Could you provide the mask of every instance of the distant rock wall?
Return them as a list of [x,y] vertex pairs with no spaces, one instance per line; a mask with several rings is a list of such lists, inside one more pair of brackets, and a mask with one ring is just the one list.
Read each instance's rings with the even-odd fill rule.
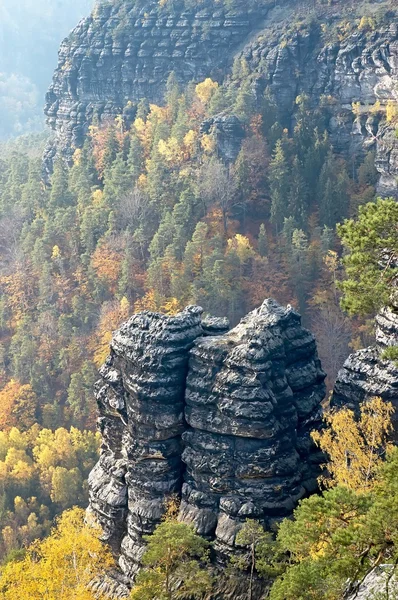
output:
[[179,519],[193,524],[199,533],[215,541],[217,560],[223,563],[234,550],[235,537],[246,517],[257,518],[270,528],[276,520],[292,513],[299,499],[315,489],[321,456],[312,443],[309,432],[320,424],[325,375],[320,366],[313,336],[301,326],[299,315],[290,307],[284,308],[268,299],[262,306],[245,317],[237,327],[226,333],[227,323],[222,319],[201,319],[202,309],[190,306],[174,317],[145,312],[134,316],[115,333],[111,345],[111,353],[102,369],[96,392],[100,413],[99,426],[103,439],[100,460],[89,477],[90,497],[89,511],[98,518],[104,529],[104,536],[119,559],[120,568],[128,581],[132,581],[138,569],[145,547],[142,536],[153,531],[164,513],[167,499],[174,494],[182,496]]
[[[289,116],[294,115],[295,101],[298,95],[304,93],[309,96],[314,106],[318,106],[321,98],[330,111],[331,115],[328,127],[335,149],[351,156],[354,160],[364,152],[373,149],[376,153],[376,167],[380,173],[379,192],[384,195],[393,194],[398,196],[398,141],[394,128],[386,124],[383,112],[389,100],[398,101],[398,11],[391,14],[390,25],[374,31],[358,30],[355,26],[352,32],[342,36],[321,33],[320,24],[285,34],[284,28],[279,25],[266,28],[240,52],[258,76],[255,86],[256,95],[260,95],[268,87],[278,100],[278,106]],[[369,109],[379,100],[382,111],[377,115]],[[354,116],[352,104],[360,102],[360,115]]]
[[[131,109],[125,108],[128,102],[136,103],[144,97],[153,102],[162,102],[168,75],[173,69],[182,84],[210,77],[222,81],[229,72],[235,57],[244,56],[255,75],[252,81],[253,95],[259,99],[266,87],[271,89],[290,123],[294,125],[295,99],[299,94],[308,93],[315,107],[322,96],[332,112],[328,126],[336,150],[352,157],[354,162],[366,150],[375,149],[376,165],[380,175],[379,192],[384,195],[398,195],[398,141],[394,130],[378,115],[368,109],[379,99],[383,109],[389,100],[398,100],[398,11],[391,12],[390,25],[374,31],[358,30],[355,21],[351,33],[341,34],[329,32],[341,18],[336,7],[334,15],[325,7],[328,30],[322,31],[322,12],[312,26],[303,27],[298,24],[304,17],[294,12],[304,4],[295,0],[284,0],[285,20],[277,21],[281,3],[274,9],[274,0],[259,1],[257,10],[227,11],[215,0],[206,0],[199,10],[184,7],[183,1],[173,3],[175,9],[170,13],[155,0],[149,0],[144,4],[119,1],[95,10],[91,16],[81,22],[61,45],[58,65],[47,97],[46,108],[47,122],[56,133],[55,143],[48,148],[44,161],[46,173],[51,172],[54,155],[59,150],[69,161],[76,147],[80,147],[95,114],[101,119],[113,118],[122,112],[129,121]],[[234,120],[220,123],[217,115],[213,124],[220,132],[221,154],[228,160],[235,159],[243,132]],[[353,101],[361,104],[360,116],[355,117],[352,110]]]
[[117,2],[95,9],[91,16],[81,21],[61,45],[58,66],[46,98],[46,109],[47,122],[56,133],[56,144],[48,149],[45,161],[50,169],[53,155],[58,148],[70,160],[75,148],[81,146],[94,114],[101,119],[113,118],[122,113],[128,102],[137,103],[144,98],[151,102],[162,103],[168,76],[173,70],[178,80],[184,85],[191,81],[200,81],[208,77],[221,80],[232,63],[234,54],[252,31],[258,29],[274,1],[262,2],[257,10],[229,11],[213,0],[202,3],[200,9],[184,7],[184,2],[175,2],[171,13],[156,0],[149,0],[145,4],[137,3]]

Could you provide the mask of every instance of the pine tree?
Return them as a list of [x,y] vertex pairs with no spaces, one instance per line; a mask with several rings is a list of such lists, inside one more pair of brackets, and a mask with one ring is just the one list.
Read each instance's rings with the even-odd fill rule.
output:
[[275,151],[269,167],[269,183],[271,191],[271,220],[276,229],[277,233],[281,230],[285,216],[288,216],[288,204],[289,182],[289,171],[283,148],[283,143],[281,139],[277,143]]
[[341,161],[338,161],[330,151],[325,162],[320,175],[318,192],[320,211],[320,223],[333,229],[337,223],[343,221],[348,212],[349,205],[348,192],[348,187],[349,181],[345,166]]
[[58,158],[54,165],[54,171],[51,180],[51,190],[49,203],[52,208],[63,207],[68,206],[72,201],[72,196],[68,188],[68,170],[62,158]]

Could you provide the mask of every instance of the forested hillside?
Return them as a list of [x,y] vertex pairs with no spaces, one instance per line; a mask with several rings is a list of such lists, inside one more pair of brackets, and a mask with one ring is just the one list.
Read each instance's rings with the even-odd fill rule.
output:
[[56,62],[56,54],[61,41],[78,20],[89,12],[94,3],[90,0],[60,0],[53,2],[46,0],[19,0],[15,2],[8,0],[2,0],[0,7],[0,139],[22,134],[43,128],[43,98]]
[[[235,64],[235,77],[222,87],[209,79],[183,92],[171,76],[165,107],[142,103],[129,131],[119,121],[92,127],[83,149],[76,151],[70,172],[61,160],[56,163],[51,188],[41,182],[40,159],[13,152],[3,159],[1,188],[2,230],[1,324],[2,330],[2,378],[9,409],[4,415],[3,425],[17,425],[18,397],[8,381],[30,386],[31,411],[35,419],[46,427],[62,425],[94,426],[95,408],[90,400],[97,369],[107,354],[111,331],[134,310],[147,309],[174,312],[189,303],[197,303],[212,314],[229,317],[233,324],[267,296],[294,303],[317,334],[322,358],[331,382],[347,353],[349,342],[360,343],[361,330],[340,311],[336,281],[338,277],[337,244],[334,229],[337,222],[356,213],[358,205],[374,196],[376,177],[372,152],[365,156],[353,178],[344,159],[334,154],[325,128],[326,106],[312,112],[305,97],[298,98],[299,108],[297,123],[291,132],[279,125],[278,108],[267,93],[260,111],[251,106],[250,97],[242,81],[246,64]],[[233,164],[222,162],[215,134],[199,132],[205,117],[230,105],[248,133]]]
[[[194,1],[152,3],[147,13],[143,2],[99,1],[92,16],[65,41],[47,103],[47,116],[57,135],[44,154],[46,135],[27,135],[0,145],[0,562],[11,561],[0,579],[0,598],[12,598],[15,581],[34,599],[44,597],[36,581],[40,563],[57,565],[62,591],[47,567],[40,585],[68,600],[93,600],[85,585],[101,570],[97,561],[79,581],[70,576],[72,559],[91,564],[84,544],[102,556],[98,540],[84,528],[80,511],[66,513],[45,543],[28,544],[49,534],[56,515],[75,505],[86,507],[88,498],[87,476],[97,460],[101,437],[95,431],[97,412],[93,392],[99,369],[108,354],[113,331],[134,312],[148,310],[173,315],[189,304],[199,304],[207,314],[228,318],[232,326],[269,297],[294,306],[315,336],[329,392],[348,354],[373,341],[374,317],[395,286],[396,231],[390,231],[385,215],[396,217],[395,202],[361,207],[396,189],[398,117],[394,44],[396,14],[392,3],[286,2],[221,2],[210,15],[201,5],[197,22]],[[389,455],[387,466],[379,466],[387,452],[392,408],[384,412],[376,402],[371,418],[384,417],[369,452],[368,430],[357,432],[353,413],[343,413],[349,426],[342,437],[359,444],[361,464],[358,485],[348,491],[337,475],[324,495],[304,502],[292,522],[282,526],[276,545],[264,531],[242,533],[242,546],[251,545],[252,555],[233,565],[235,579],[255,558],[258,536],[260,576],[279,577],[272,600],[306,600],[306,585],[314,590],[313,599],[340,600],[347,578],[365,574],[379,559],[397,558],[383,522],[375,532],[370,523],[376,511],[389,512],[385,491],[397,462],[396,453]],[[52,3],[6,2],[0,6],[0,138],[35,130],[41,95],[56,60],[54,48],[80,14],[89,11],[90,1]],[[145,91],[159,75],[159,52],[185,52],[187,23],[196,43],[206,49],[206,68],[216,62],[212,76],[194,77],[172,71],[158,100],[123,96],[132,84]],[[325,537],[321,515],[310,519],[307,510],[326,515],[326,532],[340,502],[347,506],[348,535],[361,527],[361,542],[347,549],[340,537]],[[212,583],[200,568],[207,560],[208,545],[188,528],[180,532],[187,549],[170,568],[193,555],[201,564],[189,563],[206,591]],[[146,593],[154,571],[160,578],[155,546],[134,597]],[[158,535],[162,544],[180,534],[172,509]],[[269,30],[257,36],[256,10],[271,11]],[[386,230],[391,254],[386,261],[393,274],[386,285],[378,270],[383,266]],[[218,64],[217,39],[235,38],[224,45],[225,62]],[[326,453],[337,444],[334,432],[330,442],[314,437]],[[314,540],[306,544],[301,530],[309,525]],[[128,60],[136,51],[138,69],[128,71]],[[192,51],[201,74],[202,56],[195,45]],[[368,536],[375,535],[374,548],[363,554]],[[313,348],[316,375],[323,386],[323,376]],[[237,42],[239,28],[247,28],[244,46]],[[397,360],[391,348],[380,360]],[[76,553],[64,532],[70,526]],[[106,462],[108,431],[102,440]],[[112,427],[105,416],[100,431]],[[329,596],[320,589],[327,578]]]

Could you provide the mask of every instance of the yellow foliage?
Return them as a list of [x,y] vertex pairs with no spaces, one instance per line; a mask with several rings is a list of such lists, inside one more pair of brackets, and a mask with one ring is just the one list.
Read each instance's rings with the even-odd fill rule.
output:
[[374,30],[376,25],[376,24],[373,18],[368,16],[363,16],[360,21],[358,28],[360,30]]
[[98,189],[94,191],[92,195],[92,199],[93,205],[98,206],[102,205],[103,203],[103,194],[102,190]]
[[331,477],[321,477],[321,482],[327,487],[342,485],[354,490],[363,491],[372,487],[375,474],[383,457],[389,446],[388,435],[392,431],[391,417],[394,410],[391,403],[383,401],[380,397],[375,397],[361,405],[360,416],[357,420],[353,411],[346,408],[331,412],[325,416],[326,430],[313,432],[312,437],[315,442],[329,457],[329,461],[326,467]]
[[81,157],[82,151],[81,149],[77,149],[74,151],[73,158],[73,164],[77,166],[80,164]]
[[8,429],[17,425],[22,425],[31,426],[35,420],[35,411],[37,403],[37,398],[29,384],[22,385],[12,378],[0,392],[0,428],[4,430]]
[[352,104],[352,108],[353,114],[357,117],[359,117],[361,113],[361,103],[359,102],[353,102]]
[[98,527],[90,528],[84,524],[84,510],[75,508],[66,512],[60,517],[56,526],[49,537],[43,541],[33,543],[29,548],[26,556],[22,561],[11,562],[3,569],[0,579],[0,597],[4,600],[77,600],[99,600],[99,596],[90,591],[88,587],[95,576],[104,576],[106,570],[112,567],[113,560],[109,552],[99,540],[100,531]]
[[171,297],[173,298],[170,298],[163,304],[160,311],[167,315],[174,315],[181,311],[183,307],[182,308],[181,304],[177,298]]
[[51,258],[55,260],[59,259],[61,257],[61,253],[60,249],[58,245],[54,245],[52,251],[52,256]]
[[176,521],[178,517],[180,509],[181,501],[177,494],[173,494],[166,499],[165,504],[166,509],[164,514],[162,518],[163,521]]
[[155,119],[161,121],[159,122],[163,122],[167,120],[168,112],[167,107],[161,107],[157,105],[153,104],[149,104],[150,111],[148,116],[148,120],[150,120]]
[[216,146],[216,141],[213,135],[209,134],[203,134],[201,140],[201,146],[205,153],[209,155],[213,154],[215,150]]
[[99,278],[107,284],[110,290],[114,292],[119,278],[121,267],[121,255],[107,241],[98,246],[92,256],[91,263]]
[[391,100],[389,100],[386,107],[386,119],[388,123],[390,123],[396,120],[398,116],[398,103]]
[[149,154],[152,142],[152,124],[150,120],[145,121],[141,118],[137,118],[134,122],[133,126],[141,143],[144,150],[145,156],[148,156]]
[[236,234],[234,237],[228,240],[228,249],[235,251],[239,259],[242,264],[246,263],[247,261],[255,255],[255,253],[252,247],[248,238],[240,234]]
[[130,305],[126,297],[123,297],[120,302],[116,301],[112,301],[104,304],[101,313],[100,321],[97,329],[89,345],[90,350],[94,353],[93,361],[97,368],[101,366],[109,353],[109,347],[112,337],[112,332],[118,328],[129,316],[130,312]]
[[190,155],[192,155],[195,151],[196,146],[198,138],[198,133],[192,129],[188,131],[184,137],[183,142],[185,148],[189,154]]
[[334,273],[336,272],[338,268],[339,260],[337,252],[330,250],[329,250],[327,254],[324,258],[324,263],[327,269],[330,273]]
[[378,114],[382,109],[381,105],[380,100],[377,100],[374,105],[371,106],[370,111],[371,114]]
[[154,312],[159,311],[160,307],[156,298],[155,291],[151,288],[141,299],[137,300],[134,306],[134,312],[140,312],[146,310]]
[[147,183],[147,177],[145,174],[141,174],[138,179],[137,184],[139,188],[143,189],[146,187]]
[[203,104],[207,105],[215,92],[218,89],[219,85],[216,81],[215,83],[211,78],[206,78],[203,82],[199,83],[195,88],[196,94]]
[[167,162],[177,165],[183,161],[184,157],[181,146],[176,137],[171,137],[167,140],[160,140],[158,146],[159,153],[165,158]]

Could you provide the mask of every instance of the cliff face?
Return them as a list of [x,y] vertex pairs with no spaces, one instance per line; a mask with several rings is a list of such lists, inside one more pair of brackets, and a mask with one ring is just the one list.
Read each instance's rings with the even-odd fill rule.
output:
[[[183,2],[175,2],[171,13],[157,1],[150,0],[143,5],[139,3],[118,2],[100,7],[89,17],[81,21],[68,38],[61,44],[58,66],[46,99],[47,122],[57,133],[57,145],[69,159],[74,148],[80,146],[95,113],[101,120],[121,114],[129,101],[136,104],[144,97],[151,102],[162,102],[168,76],[173,70],[182,85],[192,81],[200,81],[209,76],[220,81],[231,64],[235,53],[252,32],[256,30],[263,21],[269,10],[266,2],[256,10],[228,11],[212,0],[204,2],[199,10],[185,7]],[[47,157],[49,163],[55,148],[50,148]],[[128,108],[123,114],[128,120],[129,114]]]
[[[236,56],[244,56],[254,74],[252,92],[258,99],[266,87],[270,87],[286,117],[286,121],[294,124],[295,98],[302,93],[308,94],[315,106],[321,101],[327,102],[330,109],[329,129],[336,149],[354,157],[373,147],[377,153],[376,164],[380,174],[380,192],[384,194],[396,193],[397,188],[398,166],[398,142],[394,129],[369,109],[379,100],[384,108],[389,99],[398,100],[398,19],[396,11],[389,11],[389,25],[373,31],[359,30],[351,12],[351,28],[346,31],[331,31],[341,17],[338,9],[331,13],[318,8],[311,25],[292,27],[306,16],[300,3],[293,0],[282,3],[283,10],[272,1],[259,2],[256,9],[228,11],[213,0],[206,0],[199,11],[174,2],[173,12],[153,1],[131,6],[121,1],[97,8],[91,16],[83,20],[60,46],[58,67],[48,94],[46,108],[47,122],[56,131],[56,142],[48,149],[45,159],[46,170],[50,170],[55,151],[60,150],[69,160],[75,148],[80,146],[94,115],[104,120],[123,113],[127,123],[134,113],[134,104],[144,97],[153,102],[162,102],[168,74],[174,70],[179,82],[199,81],[209,76],[221,82],[227,74]],[[360,114],[353,116],[352,102],[361,104]],[[233,128],[232,137],[241,135],[239,128]]]
[[[291,513],[300,498],[315,489],[321,457],[311,442],[309,432],[320,423],[320,404],[325,392],[324,375],[318,359],[314,337],[300,325],[300,316],[291,308],[283,308],[268,299],[262,306],[245,317],[237,327],[226,333],[226,323],[222,320],[201,321],[202,309],[191,306],[173,318],[151,313],[141,313],[131,318],[113,337],[110,356],[101,370],[101,380],[97,386],[97,399],[100,412],[99,425],[103,438],[100,460],[89,477],[90,509],[104,526],[104,535],[118,557],[121,570],[130,583],[133,579],[145,548],[142,536],[151,533],[160,521],[168,498],[175,493],[182,497],[179,519],[194,525],[199,533],[215,541],[215,562],[223,564],[234,550],[236,534],[247,517],[257,518],[269,528],[277,520]],[[241,598],[235,589],[234,598]]]
[[[267,28],[242,50],[241,55],[247,59],[251,67],[257,74],[256,87],[257,95],[268,86],[278,100],[278,105],[289,115],[294,115],[295,100],[302,93],[308,94],[315,107],[322,101],[330,110],[329,130],[335,149],[355,158],[365,150],[374,149],[376,153],[376,167],[380,174],[379,190],[383,195],[395,193],[397,189],[398,163],[398,142],[394,127],[390,127],[380,117],[389,100],[398,101],[398,14],[391,12],[391,24],[376,31],[362,31],[354,26],[352,33],[330,36],[334,40],[329,42],[318,23],[286,35],[281,44],[281,28],[275,26]],[[379,100],[382,110],[378,116],[370,109]],[[357,102],[361,105],[358,114],[354,116],[352,104]]]
[[393,404],[395,411],[393,418],[395,425],[394,429],[398,432],[398,365],[393,361],[382,359],[383,352],[388,346],[398,346],[398,306],[391,305],[390,307],[383,309],[376,318],[376,343],[372,346],[361,350],[349,356],[338,375],[333,394],[332,401],[333,406],[348,406],[354,409],[358,408],[359,403],[373,396],[379,396]]

